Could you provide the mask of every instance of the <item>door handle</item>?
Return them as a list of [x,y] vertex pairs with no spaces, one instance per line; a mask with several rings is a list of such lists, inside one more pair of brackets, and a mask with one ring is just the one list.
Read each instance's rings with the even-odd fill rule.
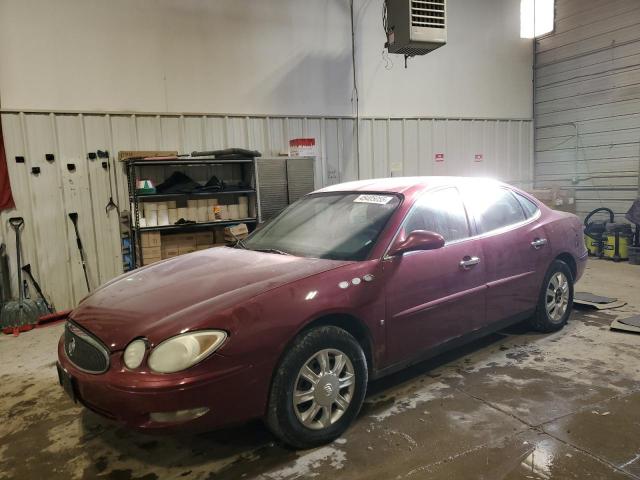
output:
[[471,268],[480,263],[480,258],[478,257],[465,256],[460,262],[459,265],[461,269],[467,270],[471,269]]
[[540,249],[540,248],[548,243],[547,239],[543,238],[536,238],[531,242],[531,246],[535,249]]

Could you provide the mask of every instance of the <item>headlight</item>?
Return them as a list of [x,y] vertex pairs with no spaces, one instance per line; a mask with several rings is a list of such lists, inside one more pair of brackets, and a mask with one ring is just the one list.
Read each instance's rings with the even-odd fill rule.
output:
[[148,359],[148,364],[151,370],[160,373],[174,373],[188,368],[201,361],[220,347],[227,337],[226,331],[208,330],[183,334],[176,336],[164,341],[154,348]]
[[138,368],[141,364],[146,350],[146,343],[143,339],[138,339],[131,342],[126,348],[124,352],[123,360],[126,367],[130,369],[134,369]]

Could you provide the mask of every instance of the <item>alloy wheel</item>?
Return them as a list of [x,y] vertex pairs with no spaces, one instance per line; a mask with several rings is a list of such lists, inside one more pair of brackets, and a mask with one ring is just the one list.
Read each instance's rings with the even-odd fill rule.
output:
[[559,322],[563,317],[567,309],[569,300],[569,281],[563,272],[556,272],[551,277],[547,287],[545,301],[547,314],[549,319],[554,322]]
[[304,363],[297,376],[293,393],[293,407],[298,420],[306,427],[314,430],[318,430],[326,428],[338,421],[347,410],[352,401],[355,387],[355,374],[353,364],[346,354],[337,349],[325,349],[317,352]]

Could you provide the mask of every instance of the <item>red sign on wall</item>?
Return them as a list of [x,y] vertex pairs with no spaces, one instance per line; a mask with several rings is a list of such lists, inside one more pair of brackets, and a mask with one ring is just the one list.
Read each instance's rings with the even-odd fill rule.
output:
[[435,158],[434,158],[436,162],[444,162],[444,153],[435,153]]
[[483,154],[475,154],[474,161],[477,162],[482,162],[483,160]]

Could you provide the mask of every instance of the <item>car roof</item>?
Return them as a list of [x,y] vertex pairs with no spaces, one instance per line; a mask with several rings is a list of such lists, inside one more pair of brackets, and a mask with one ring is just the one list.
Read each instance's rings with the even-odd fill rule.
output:
[[491,178],[468,177],[442,176],[415,176],[413,177],[399,177],[381,178],[348,182],[325,187],[314,192],[316,193],[356,191],[377,192],[406,193],[419,191],[443,185],[460,185],[474,183],[481,181],[493,184],[504,185],[500,182]]

